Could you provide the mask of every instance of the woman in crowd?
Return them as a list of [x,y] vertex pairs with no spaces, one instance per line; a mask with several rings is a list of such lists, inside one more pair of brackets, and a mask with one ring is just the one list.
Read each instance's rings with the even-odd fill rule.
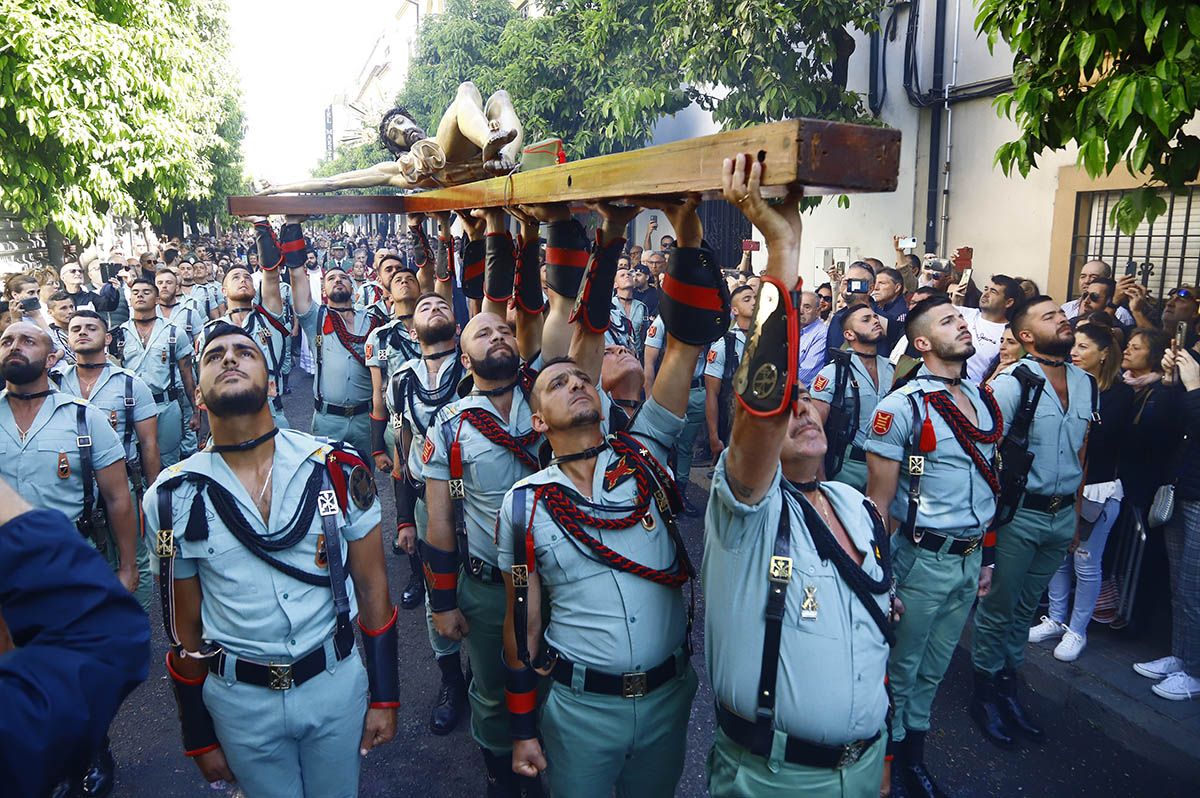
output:
[[1030,299],[1041,294],[1040,288],[1036,283],[1028,279],[1023,278],[1018,279],[1018,283],[1026,299]]
[[[1031,642],[1062,636],[1054,651],[1055,659],[1068,662],[1077,659],[1086,645],[1087,628],[1092,616],[1101,587],[1101,567],[1106,541],[1120,513],[1123,493],[1121,480],[1117,476],[1118,456],[1125,448],[1132,422],[1134,391],[1119,378],[1122,352],[1110,329],[1103,326],[1084,323],[1077,328],[1071,358],[1073,364],[1089,373],[1096,380],[1099,391],[1099,422],[1093,424],[1088,437],[1086,483],[1083,490],[1078,548],[1069,553],[1049,584],[1049,615],[1028,633]],[[1072,572],[1075,579],[1075,597],[1069,624],[1067,611],[1071,592]]]
[[1168,334],[1156,329],[1138,328],[1130,334],[1121,365],[1123,381],[1132,388],[1135,394],[1131,441],[1136,441],[1138,445],[1125,447],[1121,455],[1120,474],[1126,497],[1141,511],[1143,519],[1157,489],[1165,480],[1167,466],[1181,437],[1178,426],[1180,392],[1178,387],[1163,385],[1162,360],[1170,341]]
[[1020,341],[1016,339],[1010,327],[1006,325],[1001,336],[999,354],[989,370],[983,381],[984,384],[990,382],[993,378],[1018,361],[1025,355],[1025,351]]

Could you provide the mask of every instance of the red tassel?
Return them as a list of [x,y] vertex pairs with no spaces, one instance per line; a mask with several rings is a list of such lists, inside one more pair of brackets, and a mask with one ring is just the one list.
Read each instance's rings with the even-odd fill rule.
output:
[[461,450],[460,443],[456,440],[451,445],[449,453],[449,474],[452,479],[461,479],[463,474]]
[[936,449],[937,441],[931,418],[929,414],[928,399],[925,400],[925,418],[922,426],[919,443],[920,452],[927,453]]
[[[334,323],[331,316],[331,313],[327,313],[323,327],[323,334],[332,334],[334,331]],[[336,310],[331,312],[337,312]]]

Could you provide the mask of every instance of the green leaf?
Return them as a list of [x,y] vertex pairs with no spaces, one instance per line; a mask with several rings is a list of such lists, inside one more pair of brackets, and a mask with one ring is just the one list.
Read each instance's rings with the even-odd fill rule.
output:
[[1186,8],[1186,23],[1193,38],[1200,38],[1200,6],[1193,3]]
[[1115,108],[1115,115],[1111,121],[1113,124],[1118,126],[1123,125],[1128,118],[1133,109],[1134,103],[1138,93],[1138,85],[1136,81],[1130,80],[1124,82],[1121,88]]
[[1097,40],[1095,35],[1090,33],[1084,33],[1080,38],[1079,53],[1078,58],[1081,69],[1086,70],[1089,64],[1089,60],[1094,52]]

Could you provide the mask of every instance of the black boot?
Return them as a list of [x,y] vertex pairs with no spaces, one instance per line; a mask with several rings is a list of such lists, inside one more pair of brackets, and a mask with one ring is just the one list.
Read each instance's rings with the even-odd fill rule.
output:
[[908,731],[903,744],[905,751],[900,769],[900,780],[904,787],[904,793],[907,798],[948,798],[947,794],[935,783],[927,770],[923,760],[925,736],[925,731]]
[[408,556],[411,572],[410,579],[401,596],[401,607],[407,610],[415,608],[424,602],[425,592],[425,584],[421,561],[418,553],[414,552]]
[[1006,668],[997,673],[996,682],[996,693],[999,706],[1008,725],[1032,740],[1040,742],[1045,739],[1045,733],[1043,729],[1029,711],[1022,707],[1017,698],[1017,688],[1019,680],[1016,671]]
[[88,798],[103,798],[112,792],[115,778],[115,765],[107,736],[98,750],[93,753],[83,774],[81,783],[78,789],[78,795]]
[[1013,747],[1015,742],[998,703],[996,693],[996,678],[990,674],[976,670],[974,675],[975,687],[969,706],[969,713],[987,739],[999,747],[1007,749]]
[[886,754],[891,757],[890,764],[890,776],[889,780],[890,788],[890,798],[907,798],[902,777],[902,772],[906,762],[905,757],[906,747],[904,742],[897,742],[888,738]]
[[516,775],[512,770],[511,754],[498,756],[486,749],[480,748],[485,763],[487,787],[486,798],[517,798],[515,783]]
[[442,677],[437,700],[431,712],[430,729],[436,735],[447,735],[455,728],[461,717],[467,710],[467,685],[461,669],[460,655],[456,653],[441,657],[437,661]]

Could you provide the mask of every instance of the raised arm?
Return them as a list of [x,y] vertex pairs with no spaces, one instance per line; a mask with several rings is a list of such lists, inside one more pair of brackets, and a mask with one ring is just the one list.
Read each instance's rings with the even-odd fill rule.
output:
[[[393,178],[399,175],[399,170],[395,161],[387,161],[362,169],[354,170],[330,176],[278,185],[265,184],[258,193],[263,195],[290,193],[321,193],[350,188],[361,188],[391,185]],[[409,185],[406,180],[398,185],[405,186]]]
[[746,153],[724,161],[723,190],[726,199],[737,206],[765,237],[768,254],[766,273],[758,294],[755,316],[748,338],[747,348],[733,382],[739,398],[724,469],[731,485],[740,485],[746,490],[737,498],[747,504],[756,503],[767,491],[778,466],[780,454],[789,423],[791,403],[795,394],[797,357],[788,341],[795,341],[797,322],[790,292],[799,288],[799,250],[801,234],[798,193],[792,192],[779,206],[771,206],[761,197],[762,164]]
[[[563,203],[533,206],[519,206],[517,210],[547,225],[546,277],[549,308],[542,330],[541,349],[543,361],[568,355],[573,331],[569,320],[580,288],[589,258],[588,248],[589,242],[583,228],[571,215],[568,204]],[[524,288],[531,291],[532,287],[522,281]]]

